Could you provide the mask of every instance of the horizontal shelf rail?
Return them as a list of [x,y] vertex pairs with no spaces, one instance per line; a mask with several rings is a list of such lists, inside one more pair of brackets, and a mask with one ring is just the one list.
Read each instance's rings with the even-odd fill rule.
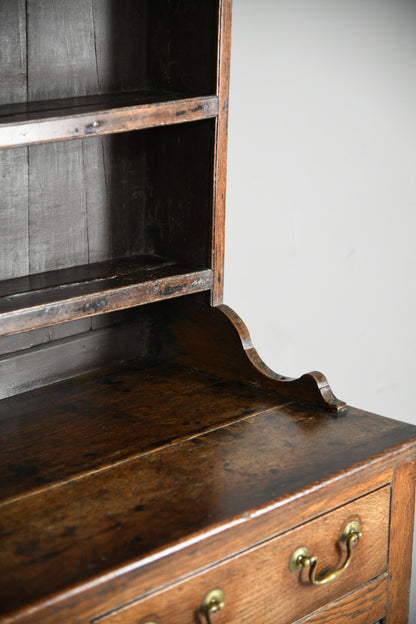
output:
[[0,336],[6,336],[74,320],[172,298],[183,295],[210,290],[213,284],[213,273],[211,269],[193,270],[188,267],[156,257],[138,256],[131,258],[121,259],[54,271],[7,281],[0,283]]
[[189,98],[176,94],[146,93],[123,94],[116,96],[112,95],[90,96],[4,106],[0,107],[0,149],[46,142],[76,139],[129,131],[200,120],[217,116],[219,107],[217,96],[193,97]]

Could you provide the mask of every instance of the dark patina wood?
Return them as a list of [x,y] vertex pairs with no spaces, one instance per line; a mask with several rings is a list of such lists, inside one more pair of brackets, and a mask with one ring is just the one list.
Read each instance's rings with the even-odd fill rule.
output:
[[[193,578],[140,601],[100,620],[106,624],[133,624],[138,621],[144,621],[153,613],[158,621],[167,621],[177,624],[184,622],[191,624],[198,615],[208,588],[221,587],[225,596],[224,609],[220,616],[222,621],[260,620],[266,624],[271,624],[277,621],[281,624],[290,624],[304,614],[332,601],[339,593],[345,594],[355,587],[362,585],[377,571],[381,577],[387,565],[387,550],[388,516],[385,505],[390,494],[387,487],[328,514],[289,533],[268,541],[231,560],[215,566]],[[317,554],[324,543],[328,552],[338,541],[337,527],[342,527],[351,513],[352,517],[359,517],[372,533],[372,550],[356,547],[354,555],[356,562],[355,573],[346,573],[342,586],[328,585],[319,592],[292,574],[287,574],[287,561],[293,549],[292,542],[299,543],[316,541],[310,545]],[[321,559],[322,565],[331,564],[329,556]],[[339,554],[334,547],[333,558],[339,559]],[[298,597],[296,603],[292,598],[295,591]],[[278,595],[278,599],[271,598]]]
[[[77,267],[76,270],[68,269],[62,271],[64,280],[62,285],[55,285],[60,272],[53,272],[39,275],[33,280],[22,279],[23,290],[9,295],[8,288],[15,290],[20,280],[14,280],[5,285],[5,295],[0,297],[0,337],[61,323],[71,320],[84,318],[130,307],[210,289],[213,279],[211,270],[191,271],[183,266],[167,261],[155,259],[148,269],[149,261],[139,257],[130,259],[125,262],[100,263],[100,266],[92,265],[91,278],[84,278],[90,272],[88,267]],[[120,274],[114,274],[113,265],[130,267],[128,271],[122,269]],[[25,287],[28,281],[33,284],[44,282],[45,286],[38,288]],[[75,279],[78,273],[81,280]],[[54,284],[48,288],[48,283]]]
[[[79,407],[70,395],[60,400],[78,413],[79,424],[62,421],[62,434],[53,433],[43,452],[38,446],[29,422],[36,421],[33,410],[19,418],[22,428],[17,436],[22,452],[12,443],[5,456],[8,464],[14,462],[15,475],[19,473],[18,456],[30,445],[44,457],[44,475],[57,478],[59,465],[65,464],[72,478],[53,488],[42,482],[42,473],[30,475],[30,464],[23,463],[20,468],[26,494],[22,496],[20,479],[8,481],[6,499],[0,510],[4,559],[2,585],[6,593],[2,600],[12,608],[21,602],[20,582],[24,582],[27,600],[44,596],[90,577],[127,563],[133,564],[123,572],[134,586],[134,575],[138,576],[135,592],[146,593],[147,561],[162,561],[176,543],[183,550],[194,540],[200,541],[199,551],[204,553],[203,542],[210,534],[221,533],[234,525],[258,523],[264,513],[279,512],[269,528],[270,536],[298,525],[304,521],[294,501],[305,496],[312,484],[320,485],[326,498],[325,483],[340,481],[373,464],[383,483],[390,483],[392,476],[383,472],[388,452],[396,465],[404,455],[415,451],[416,439],[409,448],[408,439],[414,432],[411,426],[353,410],[338,418],[312,408],[302,410],[295,403],[274,408],[257,406],[257,415],[247,414],[237,422],[178,443],[195,417],[207,410],[200,385],[201,411],[195,404],[197,388],[183,392],[183,405],[166,407],[171,412],[160,419],[168,421],[178,412],[190,420],[172,423],[171,440],[152,442],[163,447],[150,453],[145,445],[142,455],[132,460],[139,447],[133,438],[124,441],[124,457],[112,458],[111,445],[119,452],[122,447],[122,427],[132,430],[125,418],[129,411],[133,414],[140,402],[127,392],[126,380],[111,376],[110,395],[115,397],[113,421],[119,421],[119,432],[99,413],[97,418],[83,416],[82,411],[93,414],[86,395],[81,392]],[[236,399],[248,401],[247,391],[235,385],[233,402],[229,383],[225,396],[221,384],[213,383],[206,398],[219,407],[224,397],[232,406]],[[227,548],[237,552],[243,548],[248,536],[229,531]],[[96,451],[104,465],[97,471],[96,459],[91,456],[91,441],[102,443]],[[221,557],[221,549],[205,549],[206,564]],[[154,400],[144,398],[143,409],[161,409]],[[76,445],[77,436],[86,442],[84,461]],[[159,396],[155,378],[148,377],[149,391]],[[176,374],[164,372],[172,393]],[[64,449],[60,458],[59,446],[68,442],[75,444],[74,449]],[[184,374],[199,381],[200,374],[181,371],[178,382]],[[23,395],[11,403],[24,405],[28,398]],[[311,545],[319,546],[312,531],[309,536]],[[70,454],[82,460],[78,464],[71,463]],[[70,390],[77,386],[68,382],[62,389]],[[31,400],[43,398],[45,392],[38,392]],[[57,416],[64,411],[57,401]],[[360,491],[352,489],[350,495],[353,499]],[[321,557],[334,558],[330,550]],[[286,522],[281,507],[287,507]],[[263,395],[263,401],[270,401],[270,395]],[[104,576],[105,590],[111,593]],[[196,559],[192,559],[193,570],[197,567]],[[25,421],[29,432],[24,437]],[[339,504],[334,496],[331,506]],[[74,474],[83,469],[84,476]],[[138,434],[142,427],[137,420]]]
[[[206,623],[201,604],[208,591],[219,587],[225,591],[225,608],[212,616],[213,623],[306,624],[405,624],[407,620],[414,500],[416,427],[349,407],[334,395],[324,375],[313,371],[294,380],[270,370],[257,354],[243,321],[222,302],[229,74],[232,0],[65,0],[0,0],[0,178],[0,621],[4,624]],[[295,549],[306,545],[318,559],[318,578],[344,565],[346,549],[339,540],[346,523],[359,520],[363,532],[341,577],[323,586],[312,586],[307,569],[291,572],[288,562]]]
[[218,98],[214,96],[187,99],[178,94],[134,94],[118,96],[89,96],[59,100],[4,107],[0,107],[0,148],[11,147],[18,145],[28,145],[41,142],[58,141],[124,132],[163,125],[182,123],[216,116],[218,112]]

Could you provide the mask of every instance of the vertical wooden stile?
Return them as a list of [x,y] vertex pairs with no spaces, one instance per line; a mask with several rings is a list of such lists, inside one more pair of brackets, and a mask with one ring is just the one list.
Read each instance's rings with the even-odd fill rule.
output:
[[223,300],[224,268],[224,243],[226,188],[227,158],[228,105],[230,68],[231,42],[231,22],[232,0],[221,0],[220,5],[219,35],[218,40],[217,93],[219,100],[219,112],[217,120],[215,153],[214,184],[213,234],[212,241],[212,265],[214,273],[214,284],[211,301],[214,306],[221,304]]
[[414,521],[415,482],[415,460],[413,459],[400,466],[395,472],[392,485],[389,556],[389,594],[386,624],[407,624],[409,612],[409,593],[410,575],[412,560],[412,548],[408,546],[412,544]]

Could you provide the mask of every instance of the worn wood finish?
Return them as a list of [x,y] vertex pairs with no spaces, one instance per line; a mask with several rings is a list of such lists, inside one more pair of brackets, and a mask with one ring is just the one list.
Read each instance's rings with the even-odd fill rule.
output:
[[[123,621],[200,622],[199,603],[217,583],[226,590],[226,607],[213,622],[329,623],[369,624],[387,616],[386,624],[405,624],[407,616],[416,428],[348,407],[334,396],[324,375],[314,372],[295,380],[274,373],[261,361],[242,320],[222,303],[231,0],[65,0],[0,0],[0,148],[1,195],[0,202],[0,396],[9,396],[0,403],[0,620],[5,624],[85,624]],[[344,524],[359,517],[364,535],[354,550],[353,561],[340,580],[319,588],[308,585],[306,572],[290,573],[287,562],[296,547],[306,545],[319,558],[318,570],[341,565],[345,554],[337,543]]]
[[82,621],[86,622],[100,614],[112,611],[116,607],[134,601],[139,596],[172,582],[172,569],[178,579],[185,579],[197,571],[209,567],[213,562],[213,552],[216,560],[221,560],[247,548],[247,544],[258,543],[275,535],[278,529],[280,533],[341,505],[357,496],[365,494],[374,487],[378,487],[392,480],[392,471],[415,450],[406,446],[376,460],[346,472],[340,477],[307,489],[283,503],[279,501],[256,513],[245,514],[233,521],[211,531],[204,532],[196,538],[179,542],[176,547],[131,565],[123,567],[113,574],[103,576],[81,588],[75,588],[55,597],[47,603],[41,602],[29,609],[23,609],[20,614],[4,621],[30,622],[30,624],[54,624],[58,617],[63,621],[71,622],[79,618],[79,614],[84,614]]
[[[85,266],[75,270],[64,270],[64,286],[55,286],[58,272],[53,271],[53,277],[41,275],[31,283],[44,282],[46,286],[8,295],[6,284],[6,294],[0,299],[0,335],[4,336],[65,322],[70,320],[84,318],[151,302],[172,298],[181,295],[209,290],[212,285],[212,271],[208,269],[203,271],[189,271],[185,267],[172,263],[161,261],[154,261],[151,268],[145,266],[148,260],[142,261],[140,257],[135,261],[131,259],[124,264],[131,268],[118,275],[111,271],[113,263],[104,263],[100,267],[93,266],[92,277],[86,280],[88,270]],[[10,289],[15,289],[18,280],[11,280]],[[81,276],[81,281],[77,282],[75,277],[70,281],[72,275],[76,276],[78,272]],[[23,278],[24,288],[28,281]]]
[[[0,467],[0,501],[22,495],[60,481],[65,481],[76,475],[95,471],[168,445],[234,420],[246,418],[276,405],[276,399],[252,389],[236,385],[217,378],[179,367],[164,365],[144,368],[141,359],[115,369],[92,374],[33,393],[0,402],[0,429],[2,437]],[[45,409],[46,405],[54,405],[53,409]]]
[[[191,537],[202,539],[211,532],[270,506],[272,501],[286,500],[315,482],[321,482],[357,465],[408,439],[413,427],[385,419],[381,428],[379,418],[352,411],[348,413],[348,418],[335,419],[324,412],[318,421],[310,412],[299,413],[299,408],[288,406],[268,410],[262,414],[163,449],[158,452],[85,477],[11,502],[1,508],[2,525],[6,530],[3,536],[4,556],[2,585],[6,593],[9,608],[21,604],[21,592],[12,589],[24,584],[28,601],[136,559],[135,567],[140,569],[149,556],[163,558],[174,544],[186,543]],[[349,439],[349,446],[341,456],[339,449],[339,440]],[[299,443],[294,456],[293,439]],[[30,528],[25,520],[29,513],[31,517]],[[237,548],[232,539],[227,548]],[[67,397],[72,409],[77,405]],[[363,434],[363,419],[368,426]],[[368,441],[362,445],[363,435]]]
[[[183,95],[176,95],[175,99],[169,94],[157,95],[159,94],[142,95],[134,93],[128,96],[107,96],[78,98],[42,103],[25,107],[24,112],[19,111],[24,107],[17,105],[13,107],[0,107],[0,148],[44,142],[73,139],[124,132],[169,124],[170,125],[215,117],[218,112],[218,98],[214,96],[184,99]],[[142,100],[152,102],[144,105]]]
[[[306,479],[321,480],[355,462],[365,461],[365,452],[376,454],[404,441],[412,432],[412,426],[383,418],[383,431],[377,432],[380,417],[351,409],[341,418],[291,404],[281,409],[278,398],[254,389],[179,367],[167,366],[143,368],[140,360],[103,373],[99,372],[1,402],[2,448],[1,490],[3,497],[13,498],[18,494],[75,474],[87,472],[110,463],[116,449],[119,460],[153,449],[190,434],[193,426],[198,433],[224,415],[224,422],[263,412],[255,424],[242,424],[237,427],[235,435],[238,441],[240,430],[246,437],[246,451],[256,451],[255,439],[250,432],[256,432],[261,443],[270,435],[277,445],[274,452],[271,440],[267,447],[271,454],[278,453],[282,464],[279,474],[285,477],[278,496],[288,496],[291,490],[306,487]],[[347,454],[338,456],[337,447],[350,431],[351,446]],[[303,431],[306,436],[294,453],[290,441]],[[88,431],[96,450],[91,454],[91,448],[83,448]],[[359,439],[366,434],[371,441],[365,450],[360,447]],[[206,403],[199,405],[195,402],[199,392],[202,400],[208,390]],[[62,432],[57,425],[65,416],[67,424]],[[234,437],[233,429],[226,429],[224,435]],[[173,418],[176,411],[182,415],[181,420]],[[325,433],[325,442],[320,443],[321,433]],[[71,436],[71,446],[66,444],[67,436]],[[296,456],[296,467],[289,459]],[[200,415],[205,413],[207,421],[201,420]],[[221,430],[212,439],[221,438]],[[110,422],[116,423],[108,430]]]
[[[141,601],[101,620],[105,624],[132,624],[149,619],[152,613],[157,621],[175,624],[195,622],[205,595],[214,588],[221,588],[225,595],[225,606],[223,612],[216,618],[220,622],[234,623],[259,620],[264,624],[290,624],[302,616],[365,583],[373,577],[383,574],[387,566],[389,487],[339,509],[297,529],[270,541],[182,583]],[[368,531],[367,539],[363,538],[354,551],[353,561],[343,576],[343,580],[318,588],[310,585],[305,574],[300,578],[288,570],[288,561],[293,551],[293,544],[307,544],[321,557],[322,565],[333,565],[346,555],[337,546],[342,530],[351,518],[359,518]]]

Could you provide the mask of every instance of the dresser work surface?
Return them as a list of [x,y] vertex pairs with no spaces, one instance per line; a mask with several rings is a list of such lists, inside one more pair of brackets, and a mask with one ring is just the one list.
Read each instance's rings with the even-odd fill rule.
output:
[[[351,408],[336,414],[281,399],[260,390],[177,365],[146,368],[128,365],[96,375],[92,374],[1,402],[2,465],[0,522],[2,534],[1,601],[3,613],[27,606],[19,616],[10,616],[11,621],[88,621],[105,616],[109,622],[144,621],[153,614],[161,622],[194,621],[206,593],[218,586],[225,594],[225,608],[214,617],[217,622],[234,622],[251,614],[265,622],[291,623],[328,604],[335,610],[339,600],[350,601],[356,595],[372,606],[368,613],[385,613],[389,584],[393,588],[405,560],[395,561],[396,544],[389,550],[389,541],[411,531],[411,496],[404,495],[402,475],[412,470],[416,442],[413,426]],[[318,559],[318,571],[341,565],[346,553],[339,540],[346,524],[355,520],[361,523],[362,537],[353,549],[352,562],[341,578],[317,588],[308,583],[308,571],[290,572],[289,559],[296,548],[306,546]],[[151,436],[162,425],[166,439]]]

